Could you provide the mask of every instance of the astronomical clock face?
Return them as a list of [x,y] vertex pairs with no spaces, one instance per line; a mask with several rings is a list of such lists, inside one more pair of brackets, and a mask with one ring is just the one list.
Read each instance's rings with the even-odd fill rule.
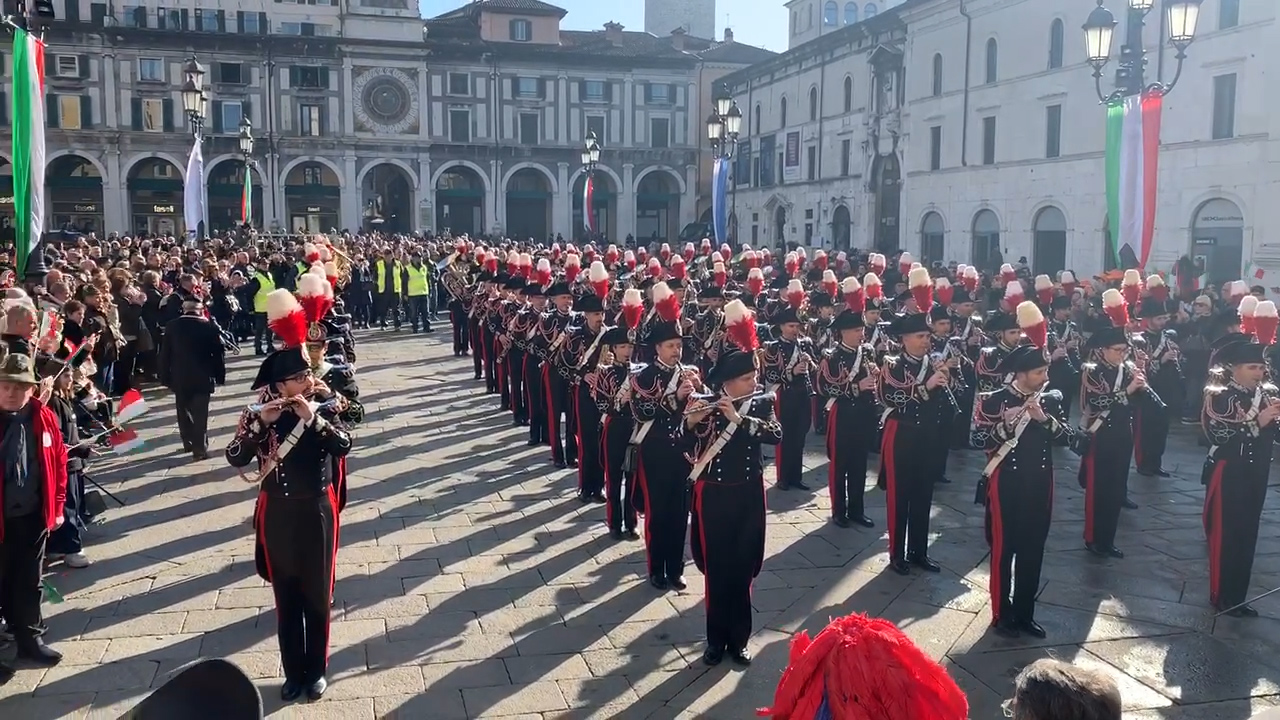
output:
[[403,134],[418,128],[419,102],[415,80],[402,70],[391,68],[373,68],[362,73],[354,80],[355,114],[361,130],[384,134]]

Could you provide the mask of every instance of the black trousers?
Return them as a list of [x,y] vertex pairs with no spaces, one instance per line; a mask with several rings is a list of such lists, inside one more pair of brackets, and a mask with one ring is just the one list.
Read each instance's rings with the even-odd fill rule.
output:
[[697,482],[694,491],[693,524],[691,532],[691,553],[696,566],[705,574],[707,640],[709,648],[745,649],[752,630],[751,584],[761,569],[765,547],[765,503],[763,481],[748,481],[731,483]]
[[504,361],[504,368],[507,373],[508,401],[509,407],[513,414],[515,424],[521,425],[529,422],[529,409],[524,385],[525,371],[525,351],[513,346]]
[[254,321],[254,345],[256,354],[263,354],[270,351],[273,334],[268,327],[267,322],[267,316],[265,312],[259,313],[255,312],[253,317]]
[[18,643],[29,643],[44,632],[40,605],[42,597],[41,581],[47,541],[49,533],[41,510],[26,515],[4,518],[3,539],[0,543],[0,603],[10,631]]
[[370,323],[371,311],[371,296],[368,290],[355,289],[350,292],[350,305],[353,324],[357,327],[368,327]]
[[465,311],[460,304],[452,305],[449,310],[453,341],[453,349],[456,354],[462,354],[468,351],[470,344],[470,333],[468,327],[468,319]]
[[206,453],[208,444],[207,431],[210,400],[210,393],[206,391],[193,391],[185,389],[175,389],[174,394],[179,434],[184,448],[199,453]]
[[886,501],[890,556],[891,560],[900,560],[906,557],[921,557],[927,555],[931,507],[935,481],[940,477],[941,455],[949,451],[936,425],[908,423],[891,416],[885,423],[882,443],[880,483],[887,493]]
[[[557,463],[567,463],[570,459],[577,463],[578,457],[577,432],[577,419],[573,409],[573,389],[565,378],[548,363],[544,363],[544,379],[546,391],[548,423],[547,428],[552,450],[552,460]],[[560,439],[563,415],[564,439]]]
[[422,295],[420,296],[410,296],[405,298],[406,315],[411,327],[414,331],[418,330],[420,324],[423,331],[431,329],[429,311],[429,295]]
[[640,487],[643,498],[645,519],[644,532],[648,570],[651,576],[676,578],[683,576],[685,543],[688,533],[689,511],[689,491],[687,478],[691,468],[671,445],[670,440],[654,430],[645,438],[640,451]]
[[578,453],[578,495],[602,494],[605,487],[605,474],[602,460],[601,441],[601,416],[586,382],[580,382],[570,390],[575,394],[576,422]]
[[836,401],[827,412],[826,446],[828,459],[828,486],[833,519],[847,518],[854,519],[864,517],[864,496],[869,455],[875,443],[878,418],[874,407],[869,398],[865,404],[844,400]]
[[548,422],[549,414],[547,407],[546,384],[542,361],[535,355],[526,353],[523,368],[529,426],[529,445],[545,444],[549,442]]
[[281,660],[286,679],[308,684],[326,673],[328,656],[330,609],[334,578],[338,519],[335,498],[331,492],[319,497],[295,498],[261,495],[259,499],[259,535],[265,561],[275,599]]
[[606,520],[610,531],[634,530],[637,524],[634,487],[636,480],[636,473],[624,470],[624,464],[634,423],[630,415],[605,416],[602,429],[603,463],[606,481]]
[[1170,424],[1170,411],[1144,399],[1138,399],[1134,401],[1133,419],[1133,446],[1135,466],[1140,473],[1155,474],[1161,469],[1163,456],[1166,449]]
[[1207,464],[1203,479],[1207,486],[1204,510],[1204,523],[1208,538],[1209,561],[1210,601],[1216,607],[1225,610],[1246,601],[1256,549],[1260,518],[1266,495],[1270,467],[1267,456],[1251,461],[1239,457]]
[[112,380],[112,387],[109,391],[112,396],[121,396],[128,390],[134,387],[133,376],[135,372],[138,358],[137,349],[137,341],[133,340],[126,343],[121,349],[115,364]]
[[1127,484],[1133,447],[1133,439],[1128,414],[1109,416],[1095,436],[1080,464],[1079,481],[1085,492],[1085,518],[1084,541],[1104,549],[1113,547],[1120,514],[1127,492]]
[[778,486],[783,488],[801,483],[803,474],[803,452],[805,444],[805,437],[809,431],[813,413],[811,396],[807,384],[798,379],[793,385],[778,387],[775,402],[775,412],[783,430],[783,436],[775,451],[775,460]]
[[1039,589],[1042,564],[1052,513],[1053,469],[1011,470],[1002,467],[997,469],[988,482],[988,499],[985,519],[987,536],[991,549],[990,589],[992,606],[993,624],[1007,618],[1016,622],[1028,622],[1034,620],[1035,599]]
[[497,353],[495,334],[486,327],[482,326],[479,333],[483,352],[483,370],[487,393],[495,393],[499,392],[498,371]]
[[500,406],[502,410],[512,410],[513,408],[509,382],[510,372],[508,365],[510,361],[509,353],[503,356],[501,338],[498,334],[494,334],[492,348],[494,360],[494,378],[500,397]]
[[395,292],[390,290],[385,292],[375,294],[373,299],[375,319],[380,326],[385,328],[389,318],[396,329],[400,329],[401,323],[399,310],[400,304],[400,298]]
[[472,352],[474,375],[474,379],[478,380],[482,379],[484,357],[485,351],[483,345],[483,334],[479,320],[469,317],[467,320],[467,332],[470,339],[470,344]]

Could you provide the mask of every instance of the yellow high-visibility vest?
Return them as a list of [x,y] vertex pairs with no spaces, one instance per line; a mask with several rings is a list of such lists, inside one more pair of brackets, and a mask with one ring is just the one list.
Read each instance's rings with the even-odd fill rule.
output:
[[255,272],[255,276],[259,283],[259,287],[253,299],[254,313],[265,313],[267,310],[267,296],[276,289],[275,283],[269,274],[265,274],[260,272]]
[[428,272],[426,266],[415,268],[412,264],[404,267],[408,277],[407,296],[414,297],[424,296],[428,294]]
[[[377,291],[380,295],[385,292],[385,261],[379,259],[375,264],[375,274]],[[393,290],[397,295],[401,293],[402,287],[402,282],[401,275],[402,265],[398,262],[393,262],[391,271],[393,283]]]

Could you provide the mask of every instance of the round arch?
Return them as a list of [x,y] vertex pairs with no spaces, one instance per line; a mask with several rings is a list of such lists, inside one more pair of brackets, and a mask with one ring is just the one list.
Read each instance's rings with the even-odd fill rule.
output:
[[[151,152],[136,156],[122,168],[128,203],[131,231],[135,233],[178,236],[185,231],[198,231],[199,227],[187,227],[184,218],[184,205],[185,167],[175,158],[167,153]],[[171,170],[161,171],[164,165],[170,166]]]
[[405,173],[411,184],[411,188],[416,189],[419,187],[419,179],[416,172],[404,161],[396,158],[382,158],[371,161],[357,173],[357,187],[363,187],[365,176],[375,168],[381,165],[391,165],[397,167]]
[[[71,149],[66,149],[53,152],[46,156],[46,171],[57,160],[63,157],[74,156],[85,161],[94,167],[105,182],[106,174],[105,168],[98,159],[79,151]],[[12,160],[8,156],[4,156],[5,160],[12,164]]]
[[290,174],[294,168],[307,163],[315,163],[323,165],[332,171],[338,180],[338,188],[345,188],[345,178],[343,173],[335,163],[323,157],[317,156],[303,156],[294,159],[285,165],[282,169],[279,176],[279,186],[284,187]]
[[[622,185],[621,178],[609,167],[602,164],[598,164],[595,169],[597,173],[602,173],[608,176],[612,183],[614,192],[620,192]],[[577,188],[579,178],[585,173],[585,167],[579,167],[569,178],[569,188]]]
[[1239,278],[1244,260],[1243,246],[1247,215],[1241,204],[1224,193],[1216,193],[1210,197],[1197,203],[1191,218],[1191,253],[1193,257],[1202,256],[1204,260],[1205,274],[1209,283],[1218,284]]
[[[214,174],[214,170],[224,163],[228,162],[232,162],[239,166],[243,165],[243,160],[241,155],[226,154],[214,158],[205,168],[205,180],[206,186]],[[255,179],[261,181],[264,175],[260,167],[257,163],[251,163],[250,165]]]
[[852,231],[851,210],[846,203],[841,202],[835,206],[832,212],[832,240],[835,250],[852,250]]
[[433,192],[436,189],[442,176],[450,169],[461,166],[471,170],[480,180],[483,185],[486,195],[492,192],[492,186],[488,174],[480,168],[480,166],[470,161],[464,160],[452,160],[441,164],[434,172],[431,179],[431,188]]
[[521,170],[526,169],[532,169],[540,173],[547,182],[551,192],[553,195],[559,192],[558,184],[556,179],[549,169],[538,163],[525,161],[515,164],[505,173],[502,179],[502,186],[505,192],[508,188],[512,177]]
[[[622,185],[620,179],[612,169],[604,165],[597,165],[595,171],[591,213],[592,226],[596,232],[612,240],[617,240],[619,203],[618,198]],[[571,211],[571,237],[589,236],[591,232],[587,231],[583,207],[585,200],[583,192],[584,179],[586,175],[585,168],[579,167],[569,178],[568,189],[572,194],[570,199]]]
[[[169,153],[161,152],[148,152],[133,157],[122,169],[122,177],[127,181],[131,176],[136,167],[148,160],[163,160],[174,166],[179,174],[179,178],[185,182],[185,176],[186,168],[185,164]],[[101,170],[101,165],[91,160],[90,161]],[[78,155],[80,153],[70,153]]]
[[642,180],[648,175],[654,172],[661,171],[665,172],[673,178],[680,194],[683,195],[686,190],[684,179],[675,169],[665,165],[655,165],[643,169],[639,174],[635,176],[633,181],[634,187],[638,188]]
[[1068,226],[1066,215],[1060,206],[1054,203],[1043,203],[1032,215],[1032,270],[1035,275],[1044,274],[1055,277],[1066,268],[1066,246]]
[[930,207],[922,215],[917,226],[920,234],[920,248],[921,262],[927,267],[936,261],[945,261],[945,238],[947,226],[943,213],[935,207]]
[[[207,211],[211,231],[229,230],[238,227],[242,220],[243,175],[245,164],[242,156],[238,154],[226,154],[215,157],[205,170],[205,180]],[[263,199],[265,177],[260,167],[250,162],[252,196],[250,221],[256,227],[263,227],[265,209]]]
[[971,240],[970,262],[982,272],[994,273],[1003,261],[1001,246],[1001,231],[1003,224],[995,209],[985,206],[980,206],[973,215],[970,226]]
[[[60,150],[50,154],[47,158],[45,181],[50,213],[49,218],[49,227],[62,228],[74,228],[82,232],[105,230],[104,183],[106,179],[105,168],[92,155],[72,150]],[[97,173],[97,177],[74,175],[69,167],[61,168],[57,166],[79,163],[79,167]],[[10,162],[8,175],[4,178],[7,194],[12,192],[12,164],[6,155],[5,161]],[[0,218],[12,219],[13,205],[0,206]],[[12,231],[0,221],[0,236],[9,239]],[[55,175],[52,170],[61,170],[64,175]]]
[[931,216],[935,216],[942,222],[942,232],[951,232],[950,223],[945,212],[941,208],[931,203],[920,212],[916,225],[919,228],[923,228]]

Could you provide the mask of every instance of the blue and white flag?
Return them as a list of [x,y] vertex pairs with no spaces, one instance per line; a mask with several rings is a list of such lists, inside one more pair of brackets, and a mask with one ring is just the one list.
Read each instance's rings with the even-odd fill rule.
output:
[[714,164],[712,182],[712,221],[716,242],[722,244],[728,242],[727,233],[728,210],[726,201],[729,177],[731,166],[727,158],[717,158]]
[[194,142],[187,165],[184,186],[183,206],[188,242],[193,244],[196,242],[200,224],[205,219],[204,168],[201,145],[201,139],[197,137]]

